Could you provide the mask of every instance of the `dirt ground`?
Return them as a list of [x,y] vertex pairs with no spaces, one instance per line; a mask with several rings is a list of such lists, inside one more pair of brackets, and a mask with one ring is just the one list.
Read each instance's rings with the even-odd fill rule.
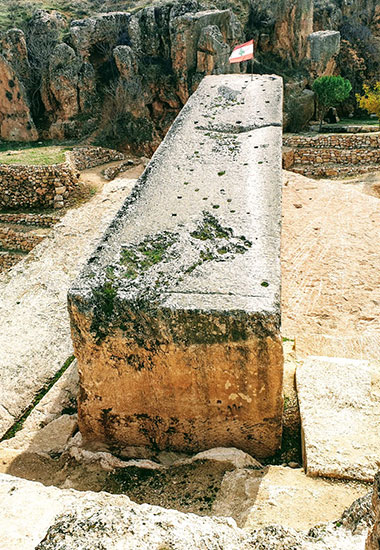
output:
[[289,172],[284,172],[282,257],[282,336],[295,340],[297,356],[321,355],[367,359],[380,362],[380,247],[379,243],[380,227],[380,173],[363,175],[359,178],[341,181],[314,180]]

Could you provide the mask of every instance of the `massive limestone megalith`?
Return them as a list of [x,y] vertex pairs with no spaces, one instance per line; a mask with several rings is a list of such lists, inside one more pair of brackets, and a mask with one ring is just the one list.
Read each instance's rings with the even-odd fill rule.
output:
[[112,446],[148,446],[185,451],[198,451],[217,446],[234,446],[260,457],[271,455],[279,446],[281,437],[283,359],[280,326],[281,127],[282,80],[274,76],[220,75],[206,77],[181,112],[141,178],[70,290],[69,301],[73,340],[80,373],[79,424],[84,440],[102,442]]

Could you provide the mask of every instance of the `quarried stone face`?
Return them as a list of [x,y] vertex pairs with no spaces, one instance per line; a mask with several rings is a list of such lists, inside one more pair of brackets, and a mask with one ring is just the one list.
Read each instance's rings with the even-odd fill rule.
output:
[[112,446],[145,446],[186,451],[198,451],[217,446],[234,446],[261,457],[270,455],[280,446],[282,407],[282,347],[280,335],[280,269],[279,256],[281,209],[281,79],[274,76],[223,75],[205,78],[179,116],[128,200],[120,211],[69,293],[72,332],[80,373],[79,419],[81,432],[87,441],[100,441]]

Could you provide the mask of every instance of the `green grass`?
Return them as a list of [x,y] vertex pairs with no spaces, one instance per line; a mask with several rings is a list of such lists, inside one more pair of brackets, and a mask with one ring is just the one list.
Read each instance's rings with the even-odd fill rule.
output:
[[378,125],[378,123],[377,119],[373,119],[367,118],[363,119],[359,118],[342,118],[338,124],[349,125],[374,125],[372,126]]
[[43,147],[33,147],[9,149],[5,151],[0,152],[0,164],[17,165],[49,165],[61,163],[65,161],[65,152],[69,150],[69,147],[51,146],[47,146]]

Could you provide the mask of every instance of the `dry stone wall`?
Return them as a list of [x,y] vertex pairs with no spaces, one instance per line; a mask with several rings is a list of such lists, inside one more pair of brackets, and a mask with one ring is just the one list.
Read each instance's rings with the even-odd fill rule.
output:
[[68,160],[64,163],[47,166],[8,165],[0,164],[0,208],[9,208],[14,209],[21,208],[62,208],[72,192],[77,186],[79,179],[79,174]]
[[310,136],[286,136],[283,141],[283,167],[304,175],[320,177],[348,176],[379,169],[380,163],[380,132],[363,134],[338,134]]
[[9,269],[18,263],[23,257],[22,255],[15,253],[4,252],[0,252],[0,273]]
[[380,132],[373,132],[365,134],[354,135],[348,134],[325,134],[314,136],[304,136],[300,135],[284,136],[283,143],[286,146],[296,148],[312,147],[317,149],[325,147],[339,149],[345,149],[354,150],[359,149],[380,148]]
[[17,224],[42,227],[51,227],[60,220],[59,216],[31,213],[16,213],[13,212],[9,213],[0,213],[0,223]]
[[86,147],[78,147],[73,149],[69,154],[71,162],[73,163],[77,170],[81,171],[87,169],[111,162],[111,161],[124,160],[125,157],[123,153],[115,150],[101,147],[90,146]]
[[18,232],[9,227],[4,226],[0,226],[0,247],[5,249],[12,250],[20,250],[26,252],[30,251],[38,244],[44,239],[45,235],[38,235],[31,233]]
[[[66,153],[66,159],[65,163],[44,166],[0,164],[0,208],[12,209],[23,208],[60,208],[64,207],[68,199],[79,183],[79,171],[117,160],[124,160],[124,155],[117,151],[105,148],[88,146],[75,148],[71,151]],[[38,219],[37,225],[41,225]]]

